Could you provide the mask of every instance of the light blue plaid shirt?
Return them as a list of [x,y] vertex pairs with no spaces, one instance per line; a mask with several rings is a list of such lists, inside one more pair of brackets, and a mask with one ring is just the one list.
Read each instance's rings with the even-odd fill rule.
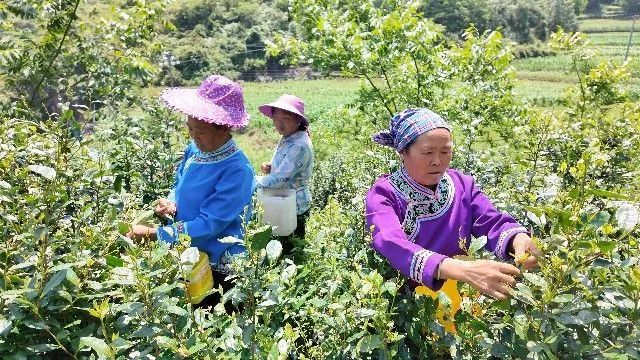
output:
[[297,215],[305,212],[310,208],[311,202],[310,179],[311,179],[313,164],[313,150],[311,141],[306,131],[299,131],[287,137],[281,139],[278,144],[271,162],[271,173],[258,182],[258,187],[273,188],[287,188],[296,190]]

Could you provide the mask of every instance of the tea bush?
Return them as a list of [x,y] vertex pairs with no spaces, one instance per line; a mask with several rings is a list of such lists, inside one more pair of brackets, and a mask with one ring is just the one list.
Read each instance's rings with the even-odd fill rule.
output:
[[[317,161],[313,179],[314,203],[306,235],[293,259],[283,259],[277,242],[258,218],[247,227],[247,255],[234,261],[236,287],[223,294],[223,299],[241,305],[241,310],[229,316],[221,304],[212,309],[194,309],[185,290],[185,276],[191,265],[180,261],[180,253],[189,243],[188,237],[172,248],[151,243],[133,243],[122,235],[172,184],[174,167],[187,140],[181,121],[154,101],[144,99],[136,89],[146,81],[135,71],[117,71],[105,84],[119,84],[117,92],[98,84],[92,99],[101,103],[86,109],[67,98],[53,114],[29,104],[29,93],[16,91],[2,105],[0,133],[0,221],[0,357],[9,359],[82,358],[134,359],[183,358],[209,359],[482,358],[638,358],[640,306],[640,267],[638,234],[639,198],[640,106],[627,98],[618,85],[628,77],[624,64],[594,62],[579,34],[555,33],[549,46],[571,58],[576,87],[564,96],[562,108],[540,112],[513,96],[512,53],[498,32],[479,34],[470,28],[463,43],[447,43],[439,27],[421,17],[415,7],[389,2],[386,12],[376,10],[371,1],[358,5],[331,1],[310,7],[294,2],[294,21],[306,29],[303,39],[281,39],[275,44],[289,56],[304,57],[324,70],[338,68],[364,80],[353,101],[324,114],[312,131]],[[454,123],[455,166],[473,175],[499,208],[510,212],[530,228],[543,253],[538,269],[524,273],[507,301],[496,301],[461,283],[462,308],[454,317],[456,333],[448,333],[436,319],[436,308],[451,306],[444,293],[435,299],[405,292],[404,279],[372,250],[364,218],[364,194],[378,176],[400,166],[396,153],[377,147],[368,136],[385,127],[390,114],[407,106],[430,106]],[[484,238],[460,241],[470,258],[491,258],[481,250]],[[48,71],[47,84],[66,84],[63,74],[55,82]],[[10,85],[19,83],[19,71],[12,71]],[[39,72],[23,62],[21,70]],[[52,62],[66,70],[67,62]],[[36,6],[32,16],[43,17]],[[77,76],[87,80],[92,73]]]

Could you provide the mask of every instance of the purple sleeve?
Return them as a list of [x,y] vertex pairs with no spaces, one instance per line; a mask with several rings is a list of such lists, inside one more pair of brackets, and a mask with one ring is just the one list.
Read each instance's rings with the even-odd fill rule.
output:
[[487,236],[487,241],[486,248],[500,258],[506,260],[512,257],[506,252],[514,236],[519,233],[528,233],[528,231],[513,218],[509,214],[500,212],[494,207],[490,201],[475,184],[473,184],[471,204],[472,216],[473,223],[472,228],[472,233],[474,237]]
[[379,181],[368,192],[366,198],[366,217],[367,225],[371,230],[373,242],[372,246],[389,261],[391,266],[399,271],[405,276],[434,290],[438,290],[445,281],[436,279],[437,269],[446,256],[426,249],[408,240],[403,230],[398,216],[393,207],[396,197],[389,185],[386,189],[383,182]]

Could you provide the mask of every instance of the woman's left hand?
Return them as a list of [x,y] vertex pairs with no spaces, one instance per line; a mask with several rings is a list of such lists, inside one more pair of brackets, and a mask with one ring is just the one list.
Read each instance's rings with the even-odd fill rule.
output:
[[540,251],[533,242],[533,240],[526,233],[520,233],[516,234],[511,244],[513,251],[514,257],[516,260],[516,264],[522,264],[526,269],[530,270],[536,267],[538,262],[537,258],[541,255]]
[[138,240],[149,239],[156,240],[156,230],[157,229],[141,225],[133,225],[131,230],[125,236],[134,240]]
[[272,165],[270,163],[265,162],[261,164],[261,172],[266,175],[270,174]]

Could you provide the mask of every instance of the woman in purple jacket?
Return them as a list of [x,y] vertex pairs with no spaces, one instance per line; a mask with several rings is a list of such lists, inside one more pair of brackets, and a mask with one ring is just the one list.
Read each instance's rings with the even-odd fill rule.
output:
[[472,237],[487,236],[486,248],[503,260],[520,259],[526,268],[536,267],[538,252],[526,230],[508,214],[497,211],[474,182],[473,178],[449,167],[452,157],[451,126],[437,114],[425,108],[405,110],[391,119],[390,129],[377,134],[372,138],[378,143],[395,148],[402,158],[402,167],[393,173],[379,178],[368,192],[366,199],[366,217],[368,226],[372,228],[373,247],[387,259],[393,267],[412,280],[413,285],[422,284],[437,291],[448,278],[468,283],[481,292],[501,300],[507,298],[510,287],[515,285],[519,269],[507,263],[488,260],[463,261],[452,258],[457,255],[465,255],[465,250],[460,248],[461,238],[467,247]]

